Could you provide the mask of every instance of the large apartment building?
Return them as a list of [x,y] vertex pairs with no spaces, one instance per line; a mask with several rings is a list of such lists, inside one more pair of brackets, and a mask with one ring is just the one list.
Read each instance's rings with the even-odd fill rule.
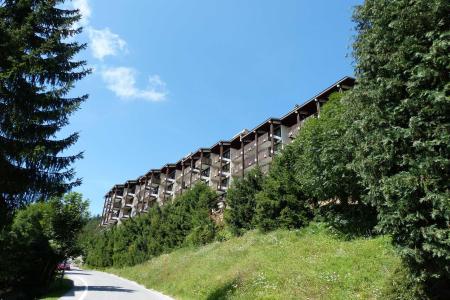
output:
[[[244,129],[229,140],[222,140],[207,148],[201,148],[174,163],[169,163],[158,169],[152,169],[142,176],[114,186],[106,193],[102,217],[102,225],[109,225],[119,223],[126,219],[147,211],[153,205],[162,205],[181,194],[199,181],[203,181],[220,195],[224,195],[233,180],[243,176],[254,167],[259,166],[263,172],[267,171],[274,156],[286,145],[292,142],[303,125],[306,119],[320,116],[320,108],[327,101],[330,94],[349,89],[354,85],[354,79],[350,77],[345,77],[332,85],[301,105],[297,105],[290,111],[280,118],[269,118],[251,130]],[[219,209],[224,207],[224,197],[220,197]]]

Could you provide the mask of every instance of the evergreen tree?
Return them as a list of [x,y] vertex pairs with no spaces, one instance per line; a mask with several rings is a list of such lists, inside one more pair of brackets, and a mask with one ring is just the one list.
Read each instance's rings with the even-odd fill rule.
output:
[[198,183],[194,187],[163,206],[154,205],[146,214],[142,214],[125,221],[119,225],[95,234],[82,242],[83,252],[87,264],[100,267],[134,265],[159,254],[171,251],[185,245],[200,245],[208,243],[214,239],[216,231],[216,226],[210,215],[211,211],[217,204],[217,194],[204,183]]
[[238,178],[233,181],[227,192],[226,201],[227,205],[227,209],[225,212],[225,220],[233,233],[239,235],[245,230],[253,229],[255,224],[256,200],[256,194],[262,189],[263,175],[260,168],[256,166],[256,168],[247,173],[243,178]]
[[63,138],[56,138],[58,131],[68,123],[69,117],[88,96],[72,97],[67,95],[76,82],[86,76],[91,71],[85,68],[86,61],[75,61],[74,56],[86,46],[71,40],[74,36],[81,32],[81,28],[72,28],[80,18],[79,10],[69,10],[61,8],[63,0],[1,0],[0,5],[0,169],[0,209],[3,213],[0,220],[5,221],[5,213],[37,199],[64,193],[80,183],[80,179],[74,179],[74,170],[70,167],[73,162],[82,157],[81,152],[75,155],[61,156],[61,152],[67,149],[78,140],[78,132]]
[[357,35],[354,45],[354,55],[356,60],[357,84],[351,97],[363,106],[359,119],[355,124],[355,136],[361,143],[356,156],[355,167],[368,191],[367,199],[378,209],[380,230],[392,235],[394,244],[400,249],[400,253],[417,279],[424,280],[439,278],[444,282],[450,283],[450,117],[450,2],[446,0],[366,0],[355,12]]
[[264,179],[262,189],[256,196],[256,222],[258,227],[264,231],[271,230],[282,227],[291,229],[301,227],[307,224],[312,217],[312,209],[307,200],[302,190],[296,177],[295,168],[295,163],[297,156],[295,149],[292,145],[287,145],[281,153],[275,156],[268,173]]

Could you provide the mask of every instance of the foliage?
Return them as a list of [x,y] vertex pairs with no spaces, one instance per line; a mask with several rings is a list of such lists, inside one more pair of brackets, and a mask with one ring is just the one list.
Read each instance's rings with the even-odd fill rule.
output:
[[360,103],[362,108],[353,128],[353,138],[359,141],[359,146],[356,150],[354,166],[367,190],[366,200],[377,208],[379,219],[379,227],[382,232],[391,234],[399,252],[417,280],[428,281],[450,281],[450,154],[450,57],[450,21],[449,16],[450,2],[446,0],[402,0],[390,1],[368,0],[356,9],[354,16],[357,32],[354,48],[358,84],[351,94],[352,103]]
[[95,237],[99,237],[101,234],[101,228],[99,224],[101,223],[101,216],[97,215],[96,216],[90,217],[87,221],[86,223],[77,237],[77,245],[81,251],[81,255],[83,256],[86,254],[84,251],[88,246],[90,241],[94,239]]
[[109,268],[105,271],[133,280],[150,288],[164,292],[178,299],[386,299],[386,295],[381,293],[381,287],[391,284],[391,276],[400,265],[400,259],[396,255],[388,237],[380,236],[373,238],[357,238],[350,240],[340,239],[330,232],[325,224],[313,223],[299,230],[277,230],[266,233],[262,233],[257,230],[248,231],[241,236],[232,238],[224,242],[216,242],[197,248],[180,248],[166,255],[155,257],[144,263],[132,267],[116,268]]
[[354,153],[357,143],[349,137],[348,131],[352,124],[354,117],[358,112],[360,108],[359,104],[348,105],[343,98],[346,93],[334,93],[329,96],[328,102],[321,108],[320,118],[311,118],[306,121],[293,145],[296,155],[293,160],[295,165],[295,175],[302,190],[307,196],[311,206],[317,208],[316,215],[327,221],[340,231],[350,235],[371,233],[376,223],[376,212],[373,207],[362,202],[362,195],[364,195],[364,188],[360,183],[360,178],[351,165],[354,159]]
[[17,0],[5,0],[0,2],[0,86],[0,169],[2,173],[0,180],[0,221],[10,220],[13,210],[38,199],[46,199],[54,195],[61,195],[80,183],[79,179],[74,179],[74,171],[70,166],[76,160],[81,158],[82,154],[63,156],[59,155],[78,140],[78,132],[60,139],[56,136],[59,130],[68,123],[68,118],[88,96],[74,97],[67,95],[75,83],[91,71],[84,68],[86,62],[73,60],[77,53],[86,47],[70,39],[82,31],[73,27],[80,18],[79,11],[59,8],[62,0],[47,1]]
[[60,198],[54,197],[49,200],[45,205],[48,206],[50,223],[50,227],[46,232],[46,236],[50,237],[55,251],[61,256],[65,258],[76,256],[81,254],[81,250],[76,242],[76,241],[81,230],[85,225],[89,216],[88,212],[89,202],[82,199],[82,194],[74,192],[71,192]]
[[256,218],[258,227],[265,231],[277,228],[298,228],[307,224],[312,217],[312,210],[308,203],[295,175],[294,163],[297,157],[294,147],[288,145],[279,155],[275,156],[271,166],[262,186],[262,191],[256,195]]
[[341,204],[347,205],[350,199],[356,202],[360,197],[362,188],[358,183],[358,179],[356,173],[348,165],[353,159],[353,155],[354,145],[347,140],[346,134],[347,128],[352,124],[351,113],[354,109],[349,107],[341,102],[343,93],[333,93],[329,98],[325,105],[321,108],[320,118],[309,118],[302,127],[297,138],[293,142],[294,151],[298,157],[295,158],[297,179],[304,190],[311,198],[320,201],[328,199],[339,199]]
[[227,208],[225,212],[225,220],[233,233],[237,235],[242,234],[246,230],[254,228],[255,224],[256,200],[255,198],[257,193],[262,190],[263,176],[260,168],[256,167],[245,174],[244,178],[238,178],[234,179],[229,189],[228,189],[226,198]]
[[178,197],[171,203],[166,203],[163,207],[153,206],[147,213],[125,221],[121,224],[94,234],[88,239],[83,242],[83,251],[85,255],[85,262],[89,265],[99,267],[132,265],[143,262],[149,258],[183,246],[196,246],[206,244],[215,238],[216,226],[210,216],[211,210],[216,206],[217,194],[201,182]]
[[55,273],[57,264],[71,256],[78,255],[79,251],[75,241],[78,234],[87,220],[87,211],[88,203],[77,193],[69,193],[63,197],[51,199],[47,202],[42,202],[31,204],[25,208],[18,211],[10,228],[4,228],[0,233],[0,258],[0,294],[11,289],[15,291],[21,291],[29,297],[38,293],[50,283]]

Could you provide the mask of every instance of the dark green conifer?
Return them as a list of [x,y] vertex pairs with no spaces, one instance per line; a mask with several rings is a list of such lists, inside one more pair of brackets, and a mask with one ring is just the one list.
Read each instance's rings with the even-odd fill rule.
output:
[[76,179],[71,164],[82,156],[82,153],[71,155],[61,155],[78,140],[78,132],[63,137],[58,133],[68,122],[69,116],[78,109],[81,103],[86,100],[87,95],[75,96],[69,94],[75,83],[90,73],[85,61],[75,59],[76,54],[86,46],[71,39],[81,32],[81,28],[73,28],[81,17],[78,10],[63,9],[63,0],[1,0],[0,5],[0,209],[3,213],[0,219],[5,220],[5,212],[13,210],[37,199],[63,194],[80,183],[80,179]]
[[355,123],[355,134],[360,143],[356,153],[355,166],[368,193],[367,200],[378,208],[379,226],[384,233],[392,234],[394,244],[400,249],[400,253],[417,279],[426,280],[440,278],[448,283],[450,279],[450,58],[450,2],[446,0],[397,0],[393,1],[366,0],[364,4],[358,7],[355,14],[358,34],[354,46],[358,83],[350,96],[363,106],[359,119]]

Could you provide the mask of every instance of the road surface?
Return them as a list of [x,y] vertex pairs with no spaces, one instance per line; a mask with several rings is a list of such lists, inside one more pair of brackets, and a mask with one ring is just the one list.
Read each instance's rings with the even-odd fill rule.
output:
[[116,300],[114,299],[126,300],[130,299],[137,300],[173,300],[173,299],[158,292],[149,290],[134,282],[104,272],[73,269],[73,270],[65,272],[68,278],[74,281],[74,287],[60,299],[65,300]]

